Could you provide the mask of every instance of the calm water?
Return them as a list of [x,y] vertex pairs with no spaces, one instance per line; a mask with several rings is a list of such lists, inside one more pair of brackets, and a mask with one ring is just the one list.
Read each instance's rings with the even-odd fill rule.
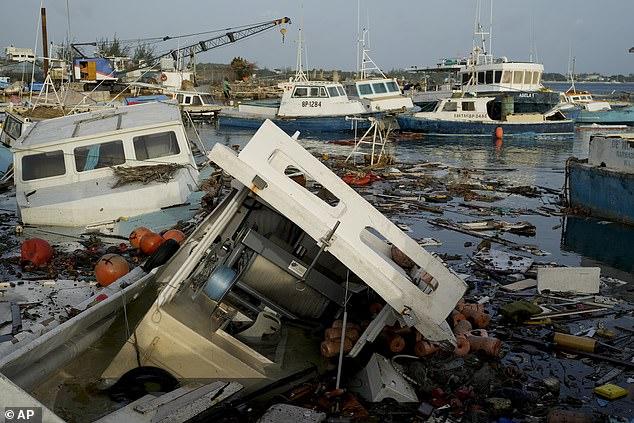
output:
[[[575,84],[576,90],[587,91],[593,94],[600,95],[630,93],[634,93],[634,83],[599,83],[601,82],[594,83],[580,82]],[[543,83],[546,87],[556,91],[565,91],[570,88],[570,83],[566,82],[545,82]]]

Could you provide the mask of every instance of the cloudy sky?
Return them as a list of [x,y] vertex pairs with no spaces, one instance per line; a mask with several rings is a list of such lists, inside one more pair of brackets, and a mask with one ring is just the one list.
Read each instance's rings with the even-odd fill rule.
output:
[[[0,15],[0,48],[13,44],[19,47],[35,47],[41,1],[47,10],[48,40],[58,44],[66,39],[70,22],[71,41],[86,42],[116,36],[123,40],[191,34],[248,25],[286,16],[294,21],[287,29],[285,43],[277,29],[198,56],[198,62],[228,63],[234,56],[241,56],[265,68],[295,67],[298,29],[302,20],[308,67],[354,70],[356,66],[357,0],[183,0],[175,1],[153,0],[1,0],[3,11]],[[533,60],[544,64],[546,72],[566,73],[571,55],[576,58],[576,73],[599,72],[605,74],[634,74],[634,54],[628,54],[628,49],[634,45],[634,0],[498,0],[493,3],[493,54],[515,60]],[[361,24],[370,28],[371,56],[383,70],[433,65],[443,58],[469,54],[472,46],[477,0],[360,0]],[[489,0],[482,0],[481,21],[488,30],[490,10]],[[180,39],[181,46],[195,43],[215,35],[209,34]],[[156,52],[166,52],[176,44],[156,44]],[[37,51],[41,55],[41,35]]]

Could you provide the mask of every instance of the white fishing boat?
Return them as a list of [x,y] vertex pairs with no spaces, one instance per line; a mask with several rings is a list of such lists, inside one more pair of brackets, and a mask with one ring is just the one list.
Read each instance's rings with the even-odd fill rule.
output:
[[[197,186],[198,172],[182,122],[179,110],[176,106],[162,103],[150,103],[131,106],[117,107],[42,121],[32,124],[13,145],[16,198],[20,219],[26,224],[77,227],[110,223],[149,213],[184,203]],[[142,182],[123,183],[118,174],[132,175],[136,172],[148,173]]]
[[399,114],[396,118],[401,129],[405,131],[422,132],[437,135],[494,136],[499,137],[538,133],[544,133],[561,135],[574,133],[574,122],[566,118],[561,111],[557,110],[545,114],[539,113],[513,113],[511,107],[503,107],[508,104],[503,103],[501,108],[496,108],[493,97],[456,96],[440,100],[434,110],[430,112],[419,112],[411,114]]
[[260,102],[240,104],[232,108],[223,108],[218,115],[220,125],[257,129],[268,119],[287,132],[303,131],[346,131],[369,128],[370,124],[367,120],[349,119],[353,117],[381,117],[382,113],[368,111],[360,101],[349,98],[342,84],[334,81],[309,81],[303,70],[302,64],[301,29],[300,31],[296,75],[287,82],[279,83],[278,87],[283,91],[279,102]]
[[[491,33],[484,30],[480,21],[480,3],[478,3],[477,20],[475,27],[472,51],[467,57],[451,58],[444,59],[434,67],[412,67],[410,71],[426,75],[434,73],[445,76],[445,83],[439,85],[425,84],[423,89],[412,92],[414,103],[424,111],[431,111],[440,99],[450,97],[455,94],[471,94],[479,96],[494,97],[496,102],[500,103],[504,97],[512,99],[516,113],[545,113],[559,104],[559,93],[545,88],[542,82],[544,65],[531,61],[513,61],[504,56],[496,57],[492,54]],[[487,47],[486,36],[490,36]]]
[[[248,382],[274,380],[289,370],[283,361],[284,353],[262,344],[266,336],[280,335],[290,319],[332,319],[332,313],[344,307],[349,297],[359,293],[371,296],[370,288],[387,303],[382,316],[418,330],[424,338],[451,345],[455,340],[445,320],[466,289],[465,283],[436,257],[428,252],[373,207],[329,169],[271,122],[267,120],[239,154],[227,147],[216,144],[208,157],[234,178],[231,193],[194,232],[164,270],[171,278],[162,280],[166,287],[136,329],[134,340],[129,340],[102,375],[104,379],[117,379],[138,365],[160,367],[179,379],[228,379]],[[358,346],[374,340],[387,321],[381,320],[360,337]],[[415,264],[404,268],[392,256],[396,247]],[[292,341],[301,342],[301,337],[274,338],[276,348],[290,348]],[[306,186],[289,177],[289,170],[302,173],[308,182]],[[311,191],[312,182],[330,194],[323,198]]]

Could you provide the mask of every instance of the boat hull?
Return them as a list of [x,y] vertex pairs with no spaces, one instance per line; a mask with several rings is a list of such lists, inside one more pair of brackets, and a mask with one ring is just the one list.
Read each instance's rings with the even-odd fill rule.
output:
[[568,195],[569,205],[573,208],[580,209],[594,216],[634,225],[634,174],[602,167],[593,166],[587,163],[570,160],[567,167],[569,177]]
[[402,131],[422,132],[439,135],[489,136],[493,136],[497,128],[501,127],[505,136],[509,136],[536,133],[559,134],[570,134],[574,133],[574,123],[568,120],[564,121],[546,121],[538,123],[485,121],[454,121],[419,118],[409,115],[400,115],[396,117]]
[[[345,132],[354,131],[354,129],[366,129],[370,127],[371,122],[367,120],[349,120],[344,116],[301,117],[293,118],[268,118],[264,116],[252,115],[241,115],[221,113],[218,118],[220,126],[227,126],[254,129],[258,129],[265,120],[269,119],[284,131],[290,133],[297,131],[306,132]],[[378,118],[382,117],[385,113],[374,113],[361,116],[365,118],[370,117]]]
[[628,106],[626,107],[614,108],[610,110],[592,111],[580,110],[575,118],[575,122],[588,124],[595,123],[600,124],[623,125],[634,126],[634,106]]

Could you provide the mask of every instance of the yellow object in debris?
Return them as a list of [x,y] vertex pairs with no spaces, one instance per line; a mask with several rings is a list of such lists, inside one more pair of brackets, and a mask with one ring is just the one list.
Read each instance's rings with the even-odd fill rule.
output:
[[596,340],[591,338],[584,337],[571,335],[562,333],[554,333],[553,342],[558,345],[565,348],[581,350],[581,351],[594,352],[596,344]]
[[606,398],[611,399],[616,399],[627,395],[628,391],[620,386],[612,384],[606,384],[601,386],[594,388],[594,392],[599,395]]

